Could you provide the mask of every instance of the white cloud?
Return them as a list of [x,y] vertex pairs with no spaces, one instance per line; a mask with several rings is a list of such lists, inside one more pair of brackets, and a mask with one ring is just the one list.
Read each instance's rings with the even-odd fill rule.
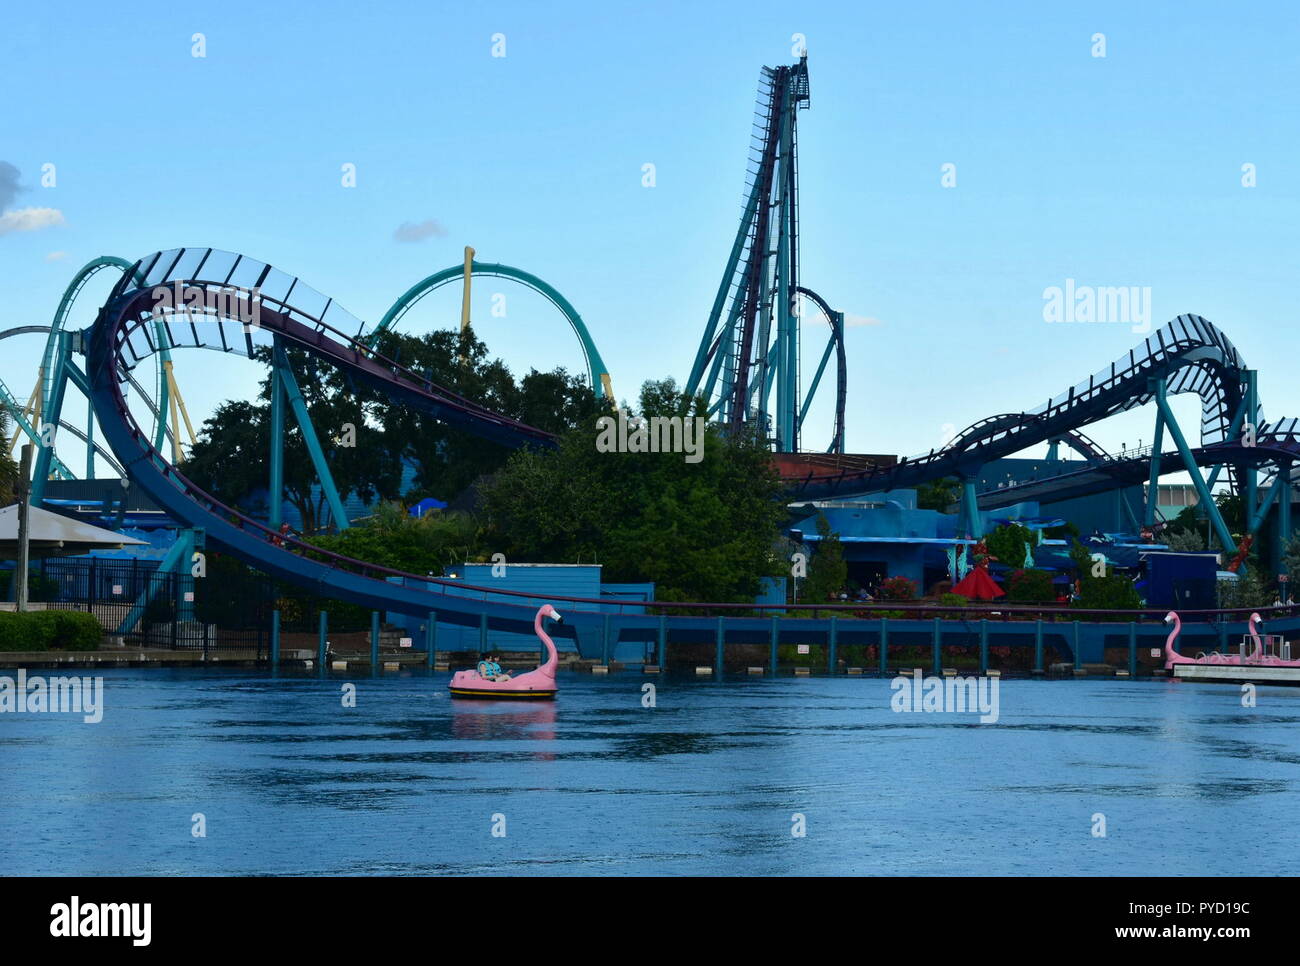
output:
[[66,257],[68,253],[60,250],[51,252],[45,256],[45,261],[52,262],[60,260]]
[[444,237],[448,234],[447,229],[434,219],[428,219],[417,224],[415,223],[405,222],[394,231],[394,240],[401,242],[418,242],[434,236]]
[[0,236],[14,232],[32,231],[65,224],[63,213],[59,209],[31,207],[7,212],[0,214]]
[[881,320],[873,317],[867,317],[846,313],[844,317],[844,324],[846,328],[877,326],[884,324]]
[[[856,315],[845,312],[843,322],[845,328],[866,327],[884,325],[882,321],[876,318]],[[819,310],[805,308],[803,315],[804,320],[816,326],[830,327],[826,318]]]

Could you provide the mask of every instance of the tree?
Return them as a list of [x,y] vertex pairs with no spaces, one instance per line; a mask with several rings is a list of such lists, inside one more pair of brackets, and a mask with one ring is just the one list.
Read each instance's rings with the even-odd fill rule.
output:
[[313,545],[335,553],[409,573],[442,575],[444,567],[480,557],[479,524],[470,514],[434,510],[418,518],[412,516],[397,503],[380,503],[373,515],[339,534],[322,534],[312,539]]
[[807,603],[823,603],[835,597],[846,587],[848,574],[839,534],[831,530],[829,522],[823,514],[819,513],[816,522],[820,539],[808,567],[808,572],[804,584],[804,598]]
[[1276,598],[1271,581],[1265,580],[1263,568],[1254,560],[1250,560],[1238,571],[1236,579],[1226,579],[1218,581],[1218,605],[1224,609],[1265,607],[1270,606]]
[[218,406],[214,414],[205,421],[183,467],[188,477],[223,503],[247,512],[253,512],[257,509],[249,505],[249,498],[254,491],[268,484],[269,438],[267,407],[244,401],[229,401]]
[[[712,425],[704,432],[702,460],[688,463],[682,453],[600,452],[596,447],[598,432],[594,420],[562,434],[556,449],[526,448],[511,455],[503,469],[477,486],[487,527],[482,545],[490,552],[503,552],[511,562],[602,562],[607,581],[655,581],[658,599],[747,602],[757,596],[761,577],[784,574],[784,564],[772,551],[784,512],[779,498],[783,488],[765,446],[746,434],[728,436]],[[646,384],[640,398],[640,415],[647,417],[697,411],[697,403],[666,382]]]
[[[226,504],[247,513],[261,515],[268,509],[264,501],[252,502],[255,494],[260,496],[269,485],[271,438],[269,404],[257,406],[235,402],[220,405],[215,414],[206,421],[183,469],[194,482]],[[398,472],[379,446],[360,442],[367,439],[365,432],[357,432],[359,454],[322,439],[327,467],[342,500],[355,492],[363,501],[379,496],[395,496]],[[328,502],[298,426],[287,416],[283,452],[283,496],[299,514],[302,533],[317,533],[328,516]],[[312,422],[318,433],[326,424],[317,408]]]
[[1300,580],[1300,536],[1292,536],[1286,546],[1283,559],[1284,569],[1289,578],[1289,595],[1293,595],[1295,591],[1295,586]]
[[[330,474],[343,500],[353,493],[366,503],[400,497],[406,463],[414,465],[413,491],[451,501],[479,478],[502,468],[511,454],[510,447],[480,438],[325,363],[305,351],[291,348],[287,354]],[[417,337],[388,332],[377,342],[376,353],[465,400],[548,431],[559,432],[587,423],[606,407],[583,378],[559,368],[551,372],[530,371],[518,383],[503,362],[488,359],[486,346],[468,329],[462,331],[438,331]],[[265,505],[251,506],[252,496],[269,485],[270,413],[270,377],[262,382],[259,401],[227,401],[206,422],[184,468],[190,478],[224,502],[252,513],[265,513]],[[298,422],[286,411],[283,467],[285,497],[301,515],[303,532],[314,533],[328,517],[328,506]],[[270,365],[270,350],[258,349],[253,357]]]
[[[401,475],[400,462],[384,432],[370,417],[364,401],[356,399],[343,379],[332,369],[304,351],[291,350],[289,360],[330,475],[342,500],[354,493],[364,501],[397,496]],[[192,481],[225,503],[256,514],[265,508],[251,506],[252,496],[269,486],[272,417],[269,378],[262,383],[261,402],[233,401],[222,404],[204,424],[183,468]],[[284,498],[299,512],[303,533],[315,533],[326,519],[328,503],[300,426],[286,405],[283,456]],[[257,357],[269,361],[264,350]]]
[[1043,537],[1047,539],[1065,539],[1076,538],[1081,534],[1076,524],[1071,521],[1067,521],[1060,526],[1044,528],[1042,531]]
[[1196,530],[1175,530],[1166,532],[1163,536],[1163,540],[1171,551],[1182,552],[1203,552],[1206,548],[1204,534]]
[[[546,373],[531,369],[518,383],[503,362],[488,359],[487,348],[468,327],[464,332],[439,330],[419,337],[390,332],[383,334],[377,346],[378,352],[416,374],[468,400],[548,432],[561,432],[589,422],[606,409],[582,376],[572,376],[562,367]],[[377,424],[383,427],[394,457],[413,463],[415,488],[448,501],[467,489],[478,477],[498,471],[510,457],[511,448],[478,436],[367,386],[356,389]]]
[[1026,547],[1034,547],[1035,541],[1033,532],[1022,524],[1009,523],[997,527],[985,537],[986,546],[994,558],[1004,566],[1014,568],[1022,567],[1026,558]]
[[959,481],[949,477],[928,482],[917,488],[917,507],[921,509],[928,509],[947,512],[949,507],[957,502],[960,486]]
[[[1244,501],[1234,493],[1225,490],[1216,495],[1215,502],[1220,514],[1229,530],[1236,536],[1246,531]],[[1165,534],[1178,533],[1197,533],[1204,535],[1207,530],[1207,517],[1204,509],[1200,504],[1186,507],[1165,527]]]
[[[1113,566],[1102,565],[1098,568],[1098,562],[1093,560],[1092,555],[1078,540],[1072,542],[1070,556],[1076,568],[1079,582],[1079,596],[1073,606],[1087,609],[1108,610],[1125,610],[1140,609],[1143,603],[1131,580],[1114,572]],[[1100,573],[1093,573],[1100,568]]]

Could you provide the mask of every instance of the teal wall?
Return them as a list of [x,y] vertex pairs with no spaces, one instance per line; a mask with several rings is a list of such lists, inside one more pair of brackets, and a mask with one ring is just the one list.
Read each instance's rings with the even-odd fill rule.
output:
[[[654,583],[602,583],[600,565],[526,564],[503,564],[494,578],[492,564],[465,564],[447,568],[442,577],[452,577],[468,585],[556,597],[602,598],[612,602],[601,608],[612,614],[620,611],[616,601],[654,601]],[[479,651],[480,629],[439,623],[436,644],[438,651]],[[540,650],[541,644],[535,634],[502,631],[489,627],[487,641],[489,652]],[[387,622],[405,628],[416,649],[423,649],[424,621],[407,615],[391,613],[385,616]],[[626,657],[641,654],[644,646],[638,642],[624,642],[613,654]],[[553,636],[558,651],[576,651],[572,638]],[[589,654],[600,651],[599,630],[591,641],[584,640],[584,650]],[[447,592],[481,599],[482,592],[449,588]],[[644,613],[644,608],[623,606],[621,611],[626,614]],[[559,599],[552,604],[563,618],[566,605]],[[540,607],[544,600],[526,600],[520,602],[531,608]]]

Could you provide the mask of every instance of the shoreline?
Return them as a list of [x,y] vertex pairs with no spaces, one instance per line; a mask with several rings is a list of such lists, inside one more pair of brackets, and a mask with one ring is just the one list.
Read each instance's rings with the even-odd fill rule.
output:
[[[0,671],[22,668],[86,668],[95,667],[149,669],[204,668],[218,667],[274,670],[266,656],[259,656],[251,649],[213,651],[146,648],[112,648],[96,651],[0,651]],[[891,678],[921,670],[925,678],[979,675],[978,667],[943,667],[937,675],[933,669],[912,664],[893,666],[882,672],[878,667],[846,666],[829,675],[825,668],[792,664],[779,666],[774,675],[769,668],[739,665],[725,669],[724,677],[751,678]],[[1107,664],[1087,664],[1080,668],[1065,662],[1055,663],[1041,673],[1018,668],[988,669],[987,676],[1013,680],[1113,679],[1130,680],[1157,680],[1171,677],[1162,667],[1132,676],[1127,669]],[[560,670],[597,675],[620,673],[646,677],[670,676],[714,680],[715,675],[689,664],[662,669],[658,665],[615,661],[607,665],[574,655],[566,662],[561,655]],[[376,669],[384,672],[423,671],[435,674],[473,666],[479,657],[474,652],[439,654],[435,667],[428,667],[423,651],[382,655]],[[333,659],[323,670],[339,672],[371,669],[370,652],[332,652]],[[287,650],[282,653],[278,670],[321,671],[316,653],[308,650]],[[536,665],[535,656],[502,654],[502,667],[528,670]]]

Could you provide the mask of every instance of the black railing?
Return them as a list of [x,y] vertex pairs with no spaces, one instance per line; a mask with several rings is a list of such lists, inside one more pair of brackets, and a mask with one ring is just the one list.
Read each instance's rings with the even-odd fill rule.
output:
[[263,575],[251,573],[214,580],[195,579],[183,574],[158,571],[156,562],[91,558],[54,558],[41,560],[32,567],[30,599],[50,609],[76,610],[95,614],[108,635],[119,635],[127,646],[184,650],[249,650],[257,659],[269,652],[270,614],[275,602],[275,583]]

